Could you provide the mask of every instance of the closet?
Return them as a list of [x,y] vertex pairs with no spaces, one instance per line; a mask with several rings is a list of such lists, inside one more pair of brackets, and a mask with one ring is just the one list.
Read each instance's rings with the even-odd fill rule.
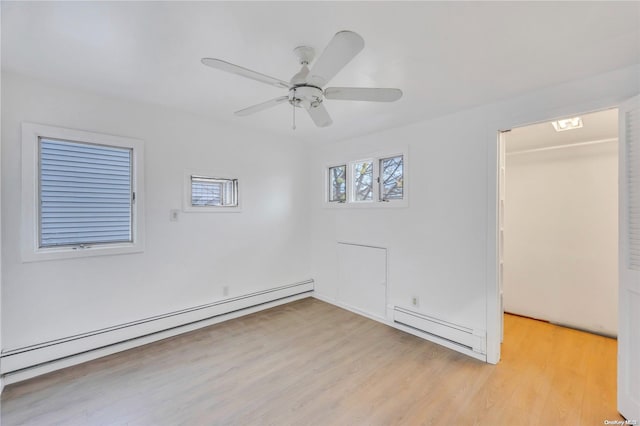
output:
[[618,168],[617,109],[579,116],[581,128],[557,131],[550,122],[515,129],[505,134],[505,156],[504,243],[503,300],[505,312],[531,317],[611,336],[617,335],[618,235]]

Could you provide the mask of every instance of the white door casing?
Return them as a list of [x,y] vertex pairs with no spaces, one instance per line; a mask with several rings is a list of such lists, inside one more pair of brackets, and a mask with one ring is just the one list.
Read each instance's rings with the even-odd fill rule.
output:
[[498,278],[500,306],[501,325],[500,330],[500,341],[504,342],[504,248],[505,235],[504,237],[505,207],[506,183],[506,132],[502,131],[499,135],[498,148],[499,153],[498,200]]
[[619,298],[618,369],[618,411],[628,420],[640,421],[640,96],[636,96],[620,105],[619,110],[619,276]]

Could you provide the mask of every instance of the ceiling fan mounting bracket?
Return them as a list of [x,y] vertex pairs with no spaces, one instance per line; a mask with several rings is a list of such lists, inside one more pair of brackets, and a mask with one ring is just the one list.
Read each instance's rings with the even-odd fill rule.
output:
[[294,53],[298,59],[299,65],[306,65],[310,64],[313,60],[315,56],[315,51],[312,47],[306,46],[299,46],[293,49]]

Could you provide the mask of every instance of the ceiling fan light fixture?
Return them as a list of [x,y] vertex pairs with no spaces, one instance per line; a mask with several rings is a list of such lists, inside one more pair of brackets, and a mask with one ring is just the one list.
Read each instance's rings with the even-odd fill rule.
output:
[[580,116],[571,118],[554,121],[551,123],[554,128],[556,132],[560,132],[570,130],[581,128],[583,127],[583,122]]
[[[364,41],[361,36],[351,31],[341,31],[336,33],[319,57],[314,62],[315,50],[308,46],[298,46],[294,50],[301,68],[288,82],[245,68],[217,58],[202,58],[201,62],[206,66],[288,90],[288,95],[279,97],[235,112],[236,116],[246,116],[287,102],[292,106],[294,122],[293,129],[295,129],[295,108],[301,108],[305,109],[317,127],[326,127],[332,124],[332,120],[323,103],[323,99],[354,101],[379,102],[392,102],[402,98],[402,90],[394,88],[388,88],[330,87],[325,89],[325,85],[364,48]],[[313,62],[312,69],[308,66]]]
[[292,105],[303,108],[307,109],[311,106],[322,102],[323,92],[322,90],[316,87],[310,86],[298,86],[290,89],[289,94],[289,101]]

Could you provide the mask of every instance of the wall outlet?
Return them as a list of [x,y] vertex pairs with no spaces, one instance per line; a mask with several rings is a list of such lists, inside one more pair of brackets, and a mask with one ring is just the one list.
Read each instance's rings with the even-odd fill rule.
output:
[[222,290],[223,294],[223,296],[228,296],[229,294],[229,287],[227,286],[223,286]]
[[177,222],[179,218],[179,210],[177,209],[173,209],[171,210],[170,211],[170,221]]
[[412,296],[411,301],[412,306],[417,307],[419,307],[419,300],[418,296]]

